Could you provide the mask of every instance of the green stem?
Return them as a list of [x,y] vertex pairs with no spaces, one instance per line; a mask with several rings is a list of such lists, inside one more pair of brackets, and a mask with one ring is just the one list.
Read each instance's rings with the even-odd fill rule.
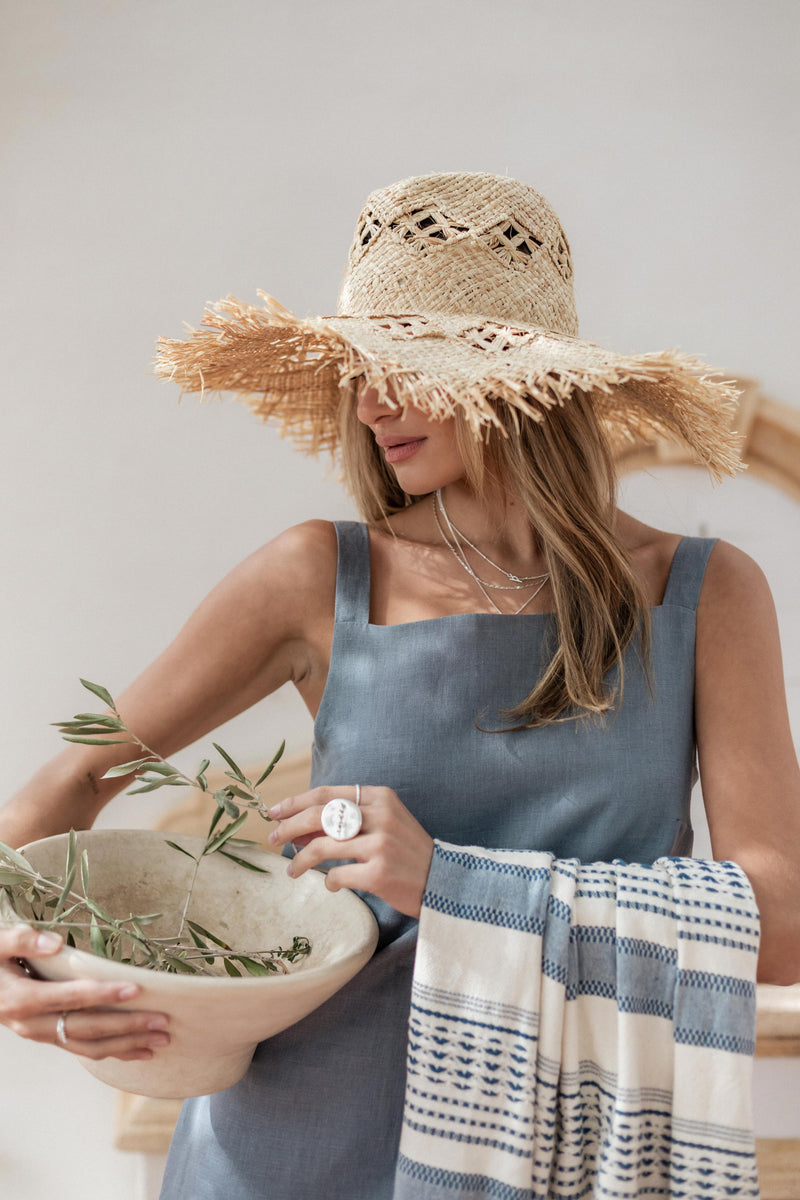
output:
[[[112,705],[112,710],[122,726],[122,730],[127,733],[134,742],[153,759],[167,766],[173,767],[179,777],[191,786],[197,787],[197,779],[188,776],[178,768],[176,768],[161,755],[150,748],[128,727],[115,705]],[[259,793],[252,787],[237,778],[237,785],[247,790],[252,798],[251,802],[243,802],[245,806],[257,810],[260,815],[265,815],[267,810],[260,797]],[[141,769],[146,771],[146,763]]]
[[201,854],[195,861],[195,866],[188,890],[181,917],[177,938],[180,940],[183,934],[184,927],[193,892],[203,855]]

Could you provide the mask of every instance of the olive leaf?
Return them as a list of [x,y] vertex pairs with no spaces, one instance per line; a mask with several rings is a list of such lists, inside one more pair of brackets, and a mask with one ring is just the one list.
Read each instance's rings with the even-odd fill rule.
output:
[[227,826],[210,841],[206,845],[202,852],[204,856],[213,853],[221,847],[231,837],[240,829],[246,820],[247,814],[243,812],[237,819],[233,821]]
[[88,855],[87,850],[83,850],[81,857],[81,879],[84,895],[88,897],[89,891],[89,878]]
[[26,872],[30,872],[31,866],[29,862],[25,856],[4,843],[0,841],[0,854],[11,863],[21,868]]
[[219,849],[221,856],[229,859],[244,868],[260,873],[269,874],[268,869],[239,857],[224,849]]
[[104,702],[110,708],[116,710],[113,699],[105,688],[101,685],[95,684],[83,679],[80,679],[82,686],[94,694]]
[[284,752],[286,743],[284,739],[273,757],[257,781],[254,786],[257,787],[270,775],[275,766],[282,756]]
[[188,851],[176,843],[170,840],[166,840],[167,845],[192,859],[194,861],[196,861],[194,856]]
[[136,772],[145,765],[152,761],[150,758],[140,758],[116,766],[109,769],[102,775],[102,779],[121,777],[127,774],[131,774]]

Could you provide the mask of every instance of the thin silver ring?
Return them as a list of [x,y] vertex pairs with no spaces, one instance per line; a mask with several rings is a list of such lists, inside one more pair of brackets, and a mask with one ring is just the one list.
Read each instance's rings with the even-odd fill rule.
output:
[[56,1041],[63,1047],[67,1048],[67,1043],[66,1020],[68,1013],[63,1011],[58,1016],[56,1031]]
[[355,788],[356,797],[355,795],[355,802],[356,806],[360,807],[361,801],[361,785],[356,783]]

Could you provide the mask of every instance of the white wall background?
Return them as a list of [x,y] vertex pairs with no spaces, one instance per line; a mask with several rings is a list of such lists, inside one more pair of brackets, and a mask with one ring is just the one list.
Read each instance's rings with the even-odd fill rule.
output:
[[[384,3],[380,0],[229,0],[4,0],[0,5],[0,119],[2,123],[3,449],[0,482],[2,760],[9,793],[59,745],[48,723],[82,707],[79,674],[118,690],[170,639],[200,597],[234,564],[284,526],[311,516],[347,517],[353,510],[335,481],[231,403],[184,401],[148,373],[156,334],[180,335],[183,320],[198,322],[204,302],[232,292],[249,301],[260,286],[300,313],[332,312],[355,218],[369,189],[429,169],[506,171],[537,186],[555,204],[571,242],[583,336],[628,352],[680,346],[731,372],[757,377],[775,399],[796,404],[799,10],[793,0],[673,0],[667,6],[633,0],[511,0]],[[1,1037],[0,1185],[14,1200],[142,1197],[141,1163],[110,1148],[110,1093],[63,1055]],[[794,711],[798,719],[798,646],[797,509],[771,489],[743,480],[716,492],[675,470],[662,482],[634,480],[624,494],[633,512],[680,531],[718,533],[753,553],[774,580],[781,609]],[[297,699],[280,693],[225,730],[223,743],[252,759],[286,734],[293,749],[306,744],[311,726]],[[775,1063],[759,1086],[760,1127],[771,1134],[794,1134],[792,1065]],[[108,824],[148,824],[163,801],[119,800],[106,812]]]

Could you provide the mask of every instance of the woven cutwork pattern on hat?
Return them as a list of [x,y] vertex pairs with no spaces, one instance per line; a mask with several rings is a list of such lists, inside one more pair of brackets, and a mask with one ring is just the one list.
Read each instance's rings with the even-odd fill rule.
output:
[[406,181],[372,193],[358,221],[339,304],[340,315],[402,314],[416,312],[467,313],[522,325],[537,325],[573,336],[578,332],[572,286],[573,270],[567,238],[554,211],[537,191],[516,181],[492,175],[437,174]]
[[[524,227],[519,219],[504,219],[487,229],[473,229],[450,218],[436,208],[429,207],[413,210],[396,218],[386,227],[390,233],[400,237],[410,250],[419,254],[430,254],[446,243],[472,232],[506,265],[518,270],[526,270],[530,268],[537,253],[543,248],[550,256],[566,281],[571,281],[573,272],[569,248],[563,233],[559,233],[553,241],[545,245],[535,232]],[[364,209],[357,228],[353,248],[356,261],[383,228],[379,217],[370,209]]]

